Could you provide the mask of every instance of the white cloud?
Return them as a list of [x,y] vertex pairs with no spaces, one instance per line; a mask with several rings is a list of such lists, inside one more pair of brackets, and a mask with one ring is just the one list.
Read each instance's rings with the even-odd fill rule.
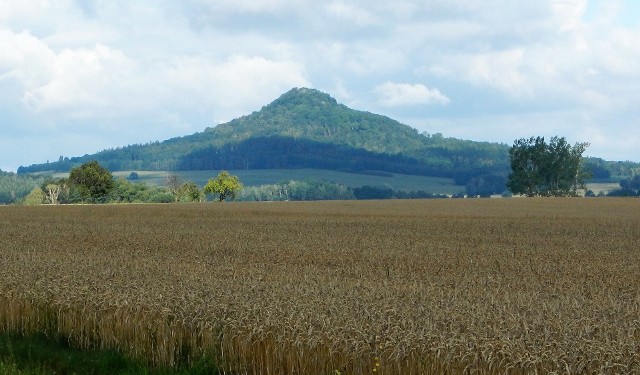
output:
[[257,109],[290,88],[297,86],[310,86],[302,66],[292,61],[275,61],[258,56],[250,57],[239,55],[230,57],[224,61],[218,62],[196,57],[184,57],[177,59],[173,65],[167,68],[166,75],[163,79],[173,90],[180,92],[182,96],[178,98],[171,94],[171,98],[178,100],[180,107],[189,108],[198,107],[206,112],[213,111],[219,120],[228,120],[245,114],[249,111]]
[[422,84],[411,84],[401,83],[385,82],[374,89],[379,98],[380,103],[384,106],[391,107],[419,105],[424,104],[436,104],[445,105],[449,103],[450,99],[444,95],[437,89],[431,89]]
[[527,89],[527,81],[525,76],[521,71],[523,63],[525,52],[523,48],[516,48],[516,49],[478,54],[469,57],[469,66],[467,76],[470,81],[476,84],[485,85],[503,90],[511,94],[518,94],[523,90]]
[[22,87],[33,87],[47,81],[54,73],[52,67],[55,61],[55,54],[41,41],[25,31],[18,33],[14,33],[9,30],[0,30],[0,78],[5,80],[10,79],[15,81]]
[[64,50],[57,54],[52,64],[53,74],[50,80],[43,85],[34,87],[27,90],[24,95],[24,103],[34,111],[61,110],[71,110],[74,117],[79,113],[94,112],[90,114],[96,116],[95,109],[101,109],[116,104],[115,102],[128,100],[126,88],[134,79],[135,63],[126,57],[123,52],[115,50],[105,46],[99,45],[91,49]]

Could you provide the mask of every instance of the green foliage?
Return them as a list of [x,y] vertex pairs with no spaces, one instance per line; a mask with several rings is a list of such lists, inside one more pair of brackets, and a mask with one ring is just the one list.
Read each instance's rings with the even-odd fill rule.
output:
[[367,185],[354,189],[354,195],[357,199],[361,200],[368,199],[390,199],[394,197],[394,192],[392,188],[386,187],[376,187]]
[[624,179],[620,181],[620,189],[613,190],[608,193],[607,196],[618,197],[625,197],[640,196],[640,175],[637,175],[630,179]]
[[27,205],[39,205],[44,204],[45,200],[45,194],[41,188],[37,186],[33,188],[33,190],[25,197],[24,204]]
[[79,193],[83,201],[95,203],[105,202],[114,186],[113,176],[107,169],[101,166],[98,162],[94,160],[72,169],[70,173],[68,181]]
[[631,197],[640,196],[640,191],[633,190],[629,189],[622,188],[620,189],[616,189],[611,191],[606,194],[606,196],[613,197]]
[[501,194],[505,192],[507,188],[506,185],[506,181],[505,177],[498,175],[490,175],[485,175],[471,178],[465,186],[466,192],[467,195],[472,196],[488,197],[492,195]]
[[178,200],[184,202],[197,202],[201,201],[203,197],[203,193],[200,189],[197,184],[191,181],[186,181],[188,182],[183,183],[180,188],[178,192]]
[[245,188],[237,198],[242,201],[302,201],[325,200],[382,199],[390,199],[394,198],[403,199],[418,199],[449,198],[444,194],[435,194],[427,192],[423,190],[411,191],[395,190],[389,186],[382,187],[378,187],[366,185],[352,189],[344,185],[331,182],[308,179],[309,180],[297,181],[293,180],[277,184],[270,184]]
[[[311,89],[298,88],[291,90],[257,112],[191,135],[142,145],[133,145],[105,150],[92,155],[71,158],[61,157],[59,161],[19,168],[19,172],[66,171],[95,159],[111,171],[139,170],[158,171],[290,169],[304,168],[325,169],[352,172],[376,171],[391,173],[452,178],[459,185],[468,185],[471,189],[489,175],[506,177],[510,170],[509,146],[503,144],[469,141],[445,137],[441,134],[420,134],[414,129],[387,117],[348,108],[327,94]],[[640,172],[640,164],[629,162],[610,162],[595,158],[586,158],[584,171],[601,180],[631,178]],[[174,198],[181,199],[174,191]],[[24,191],[25,196],[32,187]]]
[[61,375],[84,374],[106,375],[115,374],[144,375],[221,374],[220,370],[209,360],[204,359],[190,365],[184,361],[176,369],[151,368],[143,362],[126,357],[113,350],[79,350],[72,348],[64,338],[51,338],[41,334],[34,334],[27,336],[8,333],[0,333],[0,374],[33,375],[57,374]]
[[530,197],[537,196],[576,196],[578,188],[584,188],[585,174],[581,166],[583,153],[589,144],[585,143],[577,143],[573,146],[569,145],[565,138],[552,137],[548,145],[542,137],[532,137],[528,139],[520,139],[515,141],[513,146],[509,151],[512,171],[509,175],[507,185],[513,194],[523,194]]
[[123,178],[119,178],[114,181],[114,187],[110,193],[109,202],[118,203],[169,203],[174,201],[174,195],[164,187],[160,186],[150,186],[144,183],[132,183]]
[[323,181],[312,180],[296,181],[292,180],[284,183],[258,186],[245,188],[239,196],[238,199],[242,201],[301,201],[324,200],[347,200],[354,199],[353,192],[346,186],[334,183]]
[[501,144],[475,142],[446,138],[439,134],[419,134],[415,129],[386,117],[348,108],[326,94],[314,89],[293,89],[259,111],[192,135],[144,145],[135,145],[107,150],[80,158],[63,158],[58,162],[19,168],[19,172],[28,172],[56,170],[65,171],[88,160],[97,160],[111,170],[192,170],[310,168],[355,171],[373,170],[396,173],[455,178],[457,184],[465,184],[471,177],[492,173],[508,174],[508,146]]
[[623,189],[633,190],[637,191],[640,190],[640,175],[636,175],[631,179],[623,179],[620,183],[620,187]]
[[57,204],[69,201],[69,196],[70,190],[67,179],[63,178],[59,179],[49,179],[45,180],[41,187],[45,194],[45,203],[52,204]]
[[18,203],[24,199],[34,188],[41,185],[44,181],[44,177],[32,175],[21,175],[9,172],[4,172],[0,170],[0,204],[9,204]]
[[432,199],[449,198],[449,196],[445,194],[436,194],[424,191],[425,190],[409,191],[395,190],[387,186],[372,186],[366,185],[364,186],[353,189],[353,194],[356,199],[361,200],[399,199]]
[[243,189],[243,185],[239,180],[237,176],[230,175],[228,171],[221,171],[217,177],[210,179],[206,185],[205,185],[203,190],[205,194],[210,194],[217,195],[220,202],[224,201],[227,198],[235,199],[237,193]]
[[630,179],[637,175],[640,175],[640,163],[628,161],[608,161],[598,158],[589,157],[584,159],[584,167],[586,171],[590,173],[592,179],[608,181],[617,180]]

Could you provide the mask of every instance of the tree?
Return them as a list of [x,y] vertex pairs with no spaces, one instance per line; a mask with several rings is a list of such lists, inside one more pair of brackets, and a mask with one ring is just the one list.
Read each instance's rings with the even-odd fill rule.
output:
[[488,174],[485,175],[474,177],[469,180],[465,186],[467,195],[472,196],[489,197],[495,194],[499,194],[505,191],[506,187],[505,177],[497,175]]
[[108,170],[103,167],[96,161],[91,161],[71,170],[68,181],[80,194],[83,201],[96,202],[105,202],[114,185],[113,176]]
[[45,180],[41,187],[45,195],[45,202],[56,205],[62,202],[68,194],[67,179],[62,178],[57,180],[53,179],[49,179]]
[[180,178],[176,175],[175,174],[171,174],[167,176],[165,185],[174,197],[174,201],[177,202],[180,196],[181,184]]
[[239,180],[237,176],[230,175],[228,171],[221,171],[217,177],[210,179],[204,187],[204,193],[217,195],[220,202],[224,201],[227,197],[231,197],[231,199],[235,199],[236,194],[243,189],[243,185]]
[[636,191],[640,190],[640,175],[636,175],[631,179],[624,179],[620,181],[620,186],[622,189],[631,190],[636,190]]
[[27,205],[40,205],[44,203],[45,199],[45,194],[40,187],[35,187],[25,198],[24,204]]
[[516,140],[509,151],[512,171],[509,175],[507,186],[513,194],[523,194],[530,197],[537,196],[576,196],[578,189],[584,188],[586,175],[582,167],[582,154],[590,144],[586,143],[577,143],[573,146],[569,145],[564,137],[560,138],[556,136],[551,138],[548,145],[542,137]]
[[52,204],[58,204],[58,198],[60,194],[63,189],[63,186],[58,184],[52,183],[50,183],[45,186],[46,200],[50,202]]
[[202,192],[196,183],[192,181],[188,181],[183,183],[179,190],[179,195],[181,200],[184,200],[188,202],[196,202],[201,201],[202,197]]

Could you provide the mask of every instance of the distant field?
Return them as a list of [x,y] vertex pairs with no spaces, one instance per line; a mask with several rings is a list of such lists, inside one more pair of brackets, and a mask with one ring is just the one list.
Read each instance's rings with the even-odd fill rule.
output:
[[[310,169],[277,169],[273,170],[231,170],[230,173],[237,175],[246,186],[254,186],[278,183],[291,180],[317,179],[337,183],[356,188],[364,185],[379,186],[388,186],[395,190],[412,191],[422,190],[437,194],[451,194],[465,191],[464,186],[455,185],[452,179],[446,178],[393,174],[389,177],[365,174],[348,173],[328,170]],[[190,180],[201,186],[205,185],[208,179],[217,175],[218,171],[182,171],[176,172],[136,171],[139,175],[139,182],[145,182],[152,185],[165,185],[166,177],[169,173],[177,175],[184,181]],[[116,176],[128,177],[131,171],[113,173]]]
[[187,358],[209,357],[231,374],[552,374],[640,374],[640,199],[521,198],[517,199],[177,204],[167,205],[51,206],[10,206],[0,210],[0,277],[0,330],[25,333],[40,332],[67,337],[81,348],[112,348],[161,366],[173,366]]
[[[316,169],[265,169],[263,170],[229,170],[232,174],[237,175],[245,186],[256,186],[268,184],[275,184],[292,180],[315,179],[338,183],[354,188],[366,185],[391,187],[395,190],[410,191],[417,191],[421,190],[436,194],[454,194],[465,190],[464,186],[454,184],[453,179],[448,178],[395,174],[387,173],[383,176],[372,174],[362,174]],[[192,181],[202,187],[211,178],[216,176],[219,171],[135,171],[139,176],[136,182],[142,182],[152,185],[164,185],[169,174],[177,175],[183,181]],[[132,171],[115,171],[114,176],[127,178]],[[56,173],[54,178],[67,177],[69,173]]]
[[605,193],[605,194],[613,190],[620,189],[620,184],[618,183],[587,183],[586,185],[588,190],[592,190],[596,195],[600,193],[601,192]]

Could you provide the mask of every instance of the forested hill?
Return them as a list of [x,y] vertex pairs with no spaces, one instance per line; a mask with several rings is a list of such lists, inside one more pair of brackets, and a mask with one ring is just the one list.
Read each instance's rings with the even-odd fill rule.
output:
[[410,174],[451,177],[464,184],[470,177],[491,174],[506,176],[508,172],[508,146],[503,144],[475,142],[444,137],[440,134],[427,135],[387,117],[348,108],[327,94],[314,89],[294,88],[260,110],[251,114],[191,135],[143,145],[134,145],[101,151],[96,154],[70,158],[62,158],[57,162],[20,167],[18,172],[67,171],[73,167],[90,160],[96,160],[112,171],[125,170],[196,170],[294,168],[319,168],[352,171],[383,171]]

